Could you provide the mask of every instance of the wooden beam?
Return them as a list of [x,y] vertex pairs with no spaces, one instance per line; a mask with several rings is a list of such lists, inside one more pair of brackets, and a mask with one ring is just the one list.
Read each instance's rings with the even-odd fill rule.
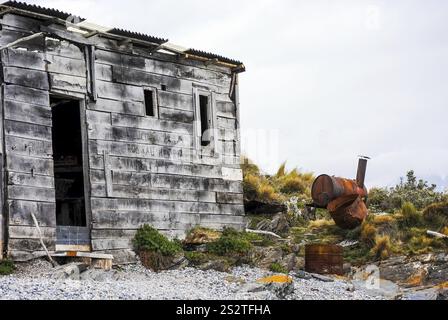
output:
[[43,32],[39,32],[28,36],[24,37],[16,40],[0,48],[0,51],[8,48],[16,46],[21,43],[34,39],[41,36],[43,36],[46,34]]

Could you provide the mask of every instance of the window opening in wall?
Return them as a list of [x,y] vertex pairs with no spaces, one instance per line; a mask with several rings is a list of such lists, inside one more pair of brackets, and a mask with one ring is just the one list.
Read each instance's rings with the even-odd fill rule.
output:
[[145,106],[146,116],[155,117],[157,116],[157,106],[155,92],[154,90],[146,89],[144,90],[144,94]]
[[204,147],[209,146],[211,142],[210,139],[211,138],[210,131],[211,125],[210,108],[210,104],[209,97],[204,95],[199,95],[200,112],[201,126],[201,145]]

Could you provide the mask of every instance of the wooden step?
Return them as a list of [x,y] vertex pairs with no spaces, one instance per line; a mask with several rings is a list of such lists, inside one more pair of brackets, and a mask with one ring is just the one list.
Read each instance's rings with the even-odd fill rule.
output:
[[60,258],[64,259],[64,258],[72,260],[79,260],[90,265],[90,267],[95,268],[107,270],[113,269],[112,268],[114,256],[109,254],[104,254],[92,252],[68,251],[63,252],[57,252],[51,255],[52,257],[56,258]]

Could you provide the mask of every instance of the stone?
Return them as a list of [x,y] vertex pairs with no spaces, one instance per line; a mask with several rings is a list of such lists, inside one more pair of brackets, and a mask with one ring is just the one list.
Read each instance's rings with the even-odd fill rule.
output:
[[298,270],[298,271],[293,272],[290,274],[294,277],[306,280],[309,280],[313,278],[312,275],[302,270]]
[[438,297],[437,295],[437,300],[446,301],[448,300],[448,288],[443,289],[439,290]]
[[312,277],[320,281],[327,282],[334,282],[334,279],[328,276],[321,275],[317,274],[311,274]]
[[264,284],[266,289],[274,293],[279,299],[283,299],[290,294],[294,293],[294,285],[293,278],[289,276],[285,275],[273,275],[273,276],[262,278],[256,281],[259,284]]
[[257,292],[261,292],[266,291],[266,285],[264,284],[253,282],[254,283],[250,283],[243,285],[239,291],[242,292],[248,292],[252,293]]
[[83,263],[70,263],[70,264],[58,266],[51,271],[49,276],[50,278],[59,280],[61,279],[80,280],[80,274],[88,268],[88,265]]
[[413,290],[406,292],[404,292],[402,296],[402,300],[437,300],[437,299],[439,295],[439,290],[436,288],[428,288],[430,289],[418,290]]
[[227,261],[223,259],[217,259],[215,260],[209,261],[205,263],[198,266],[197,268],[203,271],[213,270],[221,272],[228,272],[230,269],[230,267]]

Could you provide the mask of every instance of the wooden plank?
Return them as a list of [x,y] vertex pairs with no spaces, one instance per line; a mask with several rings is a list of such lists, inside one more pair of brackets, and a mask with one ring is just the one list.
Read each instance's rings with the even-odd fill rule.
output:
[[227,204],[238,204],[242,205],[244,200],[243,194],[229,193],[220,192],[216,194],[216,199],[218,203]]
[[165,75],[173,77],[189,79],[197,81],[197,82],[211,84],[219,86],[230,86],[230,75],[222,72],[218,72],[207,69],[203,69],[191,66],[180,64],[173,61],[163,61],[152,59],[146,59],[142,57],[102,50],[98,50],[97,59],[100,63],[109,64],[119,66],[126,66],[130,68],[157,74]]
[[108,81],[109,82],[113,82],[112,70],[112,66],[96,62],[95,64],[95,68],[96,78],[98,80]]
[[[152,188],[130,184],[131,185],[113,185],[113,194],[116,198],[139,199],[159,200],[182,201],[197,201],[215,203],[216,201],[216,195],[214,192],[202,191],[162,189]],[[105,185],[100,185],[92,184],[92,196],[97,197],[106,197],[106,189]]]
[[41,175],[53,176],[54,173],[53,168],[53,163],[52,159],[39,158],[35,158],[22,155],[8,154],[7,157],[7,164],[6,169],[12,171],[17,172],[38,174]]
[[101,99],[97,99],[96,103],[90,102],[87,107],[92,110],[117,113],[124,114],[141,116],[145,116],[145,108],[143,102],[121,101],[112,100],[108,99],[103,99],[99,98]]
[[5,99],[4,104],[4,113],[5,119],[9,120],[13,120],[36,124],[46,126],[52,126],[52,117],[51,108],[38,105],[28,104],[23,102],[19,102]]
[[244,215],[244,206],[240,205],[226,204],[198,203],[199,202],[164,201],[140,199],[118,199],[100,198],[92,197],[92,211],[105,210],[129,211],[158,212],[177,212],[221,214],[238,215]]
[[45,90],[49,90],[49,86],[47,73],[42,71],[37,71],[28,69],[13,67],[3,67],[4,78],[4,82],[10,84],[14,84],[32,88]]
[[82,60],[64,57],[56,55],[50,54],[46,54],[45,58],[47,61],[47,70],[48,72],[80,77],[86,78],[87,71],[85,62]]
[[8,257],[12,260],[16,262],[24,262],[44,257],[48,254],[44,251],[43,250],[30,252],[31,251],[15,250],[9,249],[8,253]]
[[98,97],[108,99],[120,101],[129,101],[144,102],[144,97],[143,88],[135,86],[121,84],[108,82],[104,81],[97,81],[97,85]]
[[159,99],[159,106],[172,109],[187,111],[193,112],[194,108],[193,107],[193,99],[191,94],[183,94],[173,93],[165,91],[158,91]]
[[67,41],[60,41],[62,40],[47,37],[45,41],[45,52],[52,55],[61,57],[65,57],[73,59],[77,59],[83,61],[85,56],[79,47]]
[[108,197],[112,197],[113,195],[113,189],[112,172],[110,168],[110,164],[109,155],[107,152],[108,151],[103,151],[103,159],[105,176],[106,190],[106,196]]
[[171,161],[192,161],[186,151],[182,149],[173,147],[166,147],[154,145],[131,143],[113,141],[93,140],[89,140],[89,152],[92,154],[102,154],[104,150],[109,152],[109,155],[114,156],[121,156],[125,155],[128,157],[148,158],[157,159],[168,159]]
[[167,91],[172,92],[178,93],[191,94],[192,86],[193,85],[192,81],[182,79],[175,77],[170,77],[158,74],[149,73],[141,70],[128,68],[127,67],[112,65],[112,81],[127,84],[142,86],[149,86],[157,88],[161,88],[161,85],[165,85]]
[[42,21],[28,17],[23,16],[12,13],[8,13],[4,15],[3,15],[0,21],[0,25],[7,26],[22,29],[23,31],[27,31],[29,32],[31,31],[36,32],[40,30],[40,26],[42,23]]
[[236,109],[234,103],[230,101],[218,101],[217,99],[216,103],[217,115],[220,117],[232,119],[236,118]]
[[13,153],[17,155],[22,155],[34,157],[47,158],[52,159],[53,150],[52,149],[52,143],[48,141],[37,140],[26,138],[17,137],[6,135],[5,138],[5,148],[7,153]]
[[[137,227],[136,225],[134,230],[124,229],[93,229],[91,233],[91,236],[92,240],[95,239],[118,239],[122,238],[129,239],[133,239],[137,231]],[[107,213],[105,214],[109,214],[111,213]]]
[[194,120],[194,113],[189,111],[177,110],[172,109],[163,107],[159,107],[159,115],[160,119],[164,120],[168,120],[176,122],[181,122],[185,123],[192,124]]
[[[17,226],[11,225],[8,229],[10,238],[19,239],[38,239],[40,238],[39,233],[36,228],[37,227],[31,226]],[[56,228],[54,227],[40,227],[42,234],[43,238],[51,238],[49,239],[56,237]]]
[[130,115],[116,114],[112,114],[112,125],[116,127],[130,127],[134,128],[150,130],[168,132],[179,133],[187,135],[191,135],[193,128],[192,124],[157,119],[150,117],[139,117]]
[[126,249],[129,249],[133,247],[132,244],[132,239],[93,239],[92,242],[92,248],[94,251],[103,250]]
[[[20,251],[33,252],[42,250],[42,245],[39,239],[9,239],[8,244],[8,250],[15,251]],[[49,251],[54,251],[55,249],[55,239],[53,238],[44,238],[43,241]]]
[[[30,31],[25,31],[12,28],[11,27],[3,26],[0,35],[0,46],[4,46],[13,42],[19,39],[30,35]],[[20,46],[21,48],[25,48],[31,51],[43,51],[44,47],[44,37],[39,37],[29,41],[21,43]]]
[[[164,160],[156,160],[144,158],[132,158],[120,156],[111,156],[111,166],[112,170],[116,170],[130,172],[140,172],[145,171],[153,173],[178,175],[187,176],[193,176],[199,178],[203,177],[206,178],[215,178],[220,179],[224,177],[220,166],[214,166],[198,164],[177,163]],[[96,156],[98,157],[91,156],[91,168],[103,170],[102,156]]]
[[192,148],[192,139],[190,135],[182,135],[174,133],[170,133],[138,129],[130,127],[116,127],[108,125],[103,125],[95,123],[89,123],[89,138],[96,140],[130,142],[146,144],[182,148]]
[[19,226],[34,226],[34,224],[31,217],[30,212],[34,213],[38,221],[40,226],[45,227],[56,227],[56,207],[55,203],[50,203],[31,201],[11,200],[7,201],[9,216],[9,224]]
[[93,216],[93,230],[104,229],[136,229],[145,224],[150,224],[158,222],[165,222],[169,223],[170,219],[170,216],[168,212],[153,212],[131,211],[119,211],[113,210],[109,211],[105,210],[95,210],[92,212]]
[[50,80],[50,84],[51,90],[60,90],[79,93],[84,94],[87,92],[87,87],[86,78],[53,73],[50,73],[49,76]]
[[8,185],[29,186],[33,187],[48,188],[54,189],[54,178],[47,176],[33,175],[24,173],[8,172]]
[[55,189],[36,187],[32,187],[17,185],[9,185],[8,188],[8,199],[25,200],[33,201],[50,202],[55,202]]
[[45,71],[47,63],[46,63],[44,54],[39,52],[30,51],[10,48],[3,50],[2,51],[1,55],[4,66],[17,67],[25,68],[34,70]]
[[22,102],[31,104],[35,105],[39,105],[49,107],[49,95],[48,91],[39,90],[17,85],[4,85],[4,98],[10,100],[14,100],[18,102]]
[[235,131],[237,126],[236,121],[235,119],[227,118],[225,118],[218,116],[217,120],[217,124],[218,128],[221,128],[230,130]]
[[111,123],[111,113],[107,112],[98,111],[92,110],[86,110],[86,117],[87,123],[91,124],[95,124],[96,123],[106,125],[106,124],[110,125]]
[[128,172],[114,171],[113,182],[116,185],[132,185],[142,187],[147,187],[167,189],[196,190],[201,190],[217,192],[229,192],[238,193],[242,192],[241,181],[225,181],[221,179],[217,179],[203,178],[195,176],[184,176],[173,174],[155,174],[147,172]]
[[4,129],[6,134],[17,137],[33,139],[47,141],[52,141],[51,127],[47,126],[16,121],[9,120],[5,120],[5,124]]

